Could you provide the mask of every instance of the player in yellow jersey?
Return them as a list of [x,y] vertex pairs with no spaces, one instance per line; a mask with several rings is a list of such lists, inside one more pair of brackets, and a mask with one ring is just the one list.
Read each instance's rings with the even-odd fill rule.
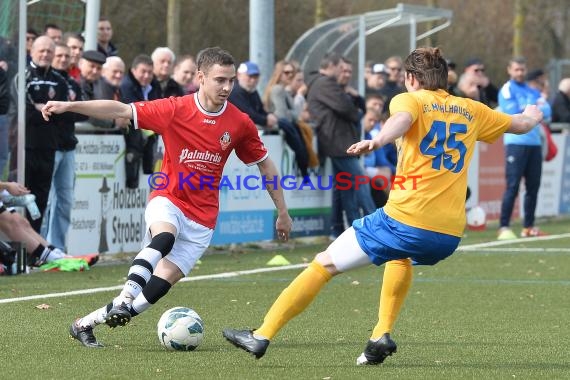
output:
[[347,153],[363,154],[395,141],[399,148],[397,175],[406,180],[392,191],[385,207],[357,221],[323,252],[318,253],[313,261],[281,294],[267,313],[261,326],[256,331],[225,329],[223,335],[230,342],[260,358],[264,355],[270,341],[287,322],[306,308],[326,283],[334,276],[352,269],[372,264],[379,265],[386,264],[380,298],[379,319],[363,352],[357,360],[357,364],[379,364],[396,350],[396,343],[391,339],[390,334],[412,281],[412,264],[432,265],[451,255],[458,246],[465,224],[465,197],[467,185],[467,170],[477,141],[493,142],[505,132],[521,134],[529,131],[542,120],[542,112],[535,106],[528,106],[522,114],[508,115],[495,111],[476,101],[447,94],[447,64],[438,48],[420,48],[413,51],[404,62],[406,93],[395,96],[390,105],[391,116],[373,140],[365,140],[348,147]]

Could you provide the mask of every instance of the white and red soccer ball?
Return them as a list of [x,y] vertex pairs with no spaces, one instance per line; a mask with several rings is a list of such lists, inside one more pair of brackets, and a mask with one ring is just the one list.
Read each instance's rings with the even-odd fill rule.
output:
[[478,206],[475,206],[468,210],[466,215],[467,223],[467,228],[470,230],[480,231],[481,230],[485,230],[486,226],[486,213],[482,207]]

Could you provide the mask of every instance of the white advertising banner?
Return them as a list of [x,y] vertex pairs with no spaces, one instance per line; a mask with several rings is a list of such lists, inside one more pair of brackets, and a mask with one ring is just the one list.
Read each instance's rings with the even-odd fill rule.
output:
[[[138,189],[129,189],[125,187],[124,140],[123,135],[77,135],[79,142],[76,149],[76,174],[75,195],[67,244],[70,254],[134,252],[139,250],[145,231],[144,212],[150,191],[147,175],[140,173]],[[220,186],[220,213],[212,244],[224,244],[274,239],[275,207],[263,185],[257,165],[247,167],[233,153],[224,169],[224,186]],[[328,215],[331,199],[331,190],[318,190],[317,185],[299,190],[301,178],[288,177],[284,182],[288,188],[284,193],[294,221],[294,234],[304,236],[328,233]],[[293,153],[284,144],[283,138],[279,135],[262,137],[281,175],[290,176],[294,173]],[[311,182],[317,184],[316,174],[311,175]],[[327,186],[324,181],[321,187]]]
[[[79,143],[76,150],[76,176],[75,195],[67,244],[70,254],[134,252],[139,250],[145,232],[144,211],[150,191],[147,175],[140,174],[138,189],[127,189],[125,185],[124,140],[123,135],[78,135]],[[238,243],[274,239],[275,208],[261,181],[257,165],[247,167],[233,154],[224,168],[225,185],[220,187],[220,213],[212,244]],[[293,153],[286,145],[281,136],[261,136],[282,178],[279,185],[284,187],[284,193],[293,221],[293,237],[329,234],[330,208],[332,196],[332,182],[330,162],[316,172],[310,173],[311,185],[303,185],[300,178],[295,176],[296,170]],[[570,149],[567,136],[554,133],[553,138],[559,149],[558,155],[554,160],[544,163],[536,215],[541,216],[556,215],[570,211],[570,200],[567,189],[570,185]],[[485,199],[494,199],[500,204],[505,184],[495,184],[482,190],[480,187],[484,176],[481,166],[483,160],[488,165],[504,168],[504,154],[482,154],[474,157],[469,172],[469,184],[472,190],[471,205],[484,203]],[[521,215],[524,202],[520,202]],[[519,198],[524,196],[522,191]]]
[[79,142],[76,149],[76,173],[75,194],[67,243],[70,254],[131,252],[138,251],[145,231],[144,218],[144,211],[149,193],[149,188],[146,182],[146,176],[140,175],[138,189],[126,189],[125,184],[125,177],[124,154],[125,147],[123,135],[78,135]]
[[286,145],[281,136],[267,136],[271,138],[263,139],[279,172],[282,177],[282,185],[286,202],[293,220],[292,235],[294,237],[328,235],[330,231],[330,209],[332,202],[332,189],[333,185],[332,170],[330,159],[322,167],[310,169],[310,183],[303,183],[302,177],[296,177],[296,166],[293,151]]

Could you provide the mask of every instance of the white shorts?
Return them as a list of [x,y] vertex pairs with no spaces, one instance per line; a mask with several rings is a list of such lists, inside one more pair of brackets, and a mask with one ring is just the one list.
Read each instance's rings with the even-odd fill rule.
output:
[[351,227],[346,230],[336,239],[335,239],[327,249],[327,252],[338,271],[343,272],[360,267],[372,264],[372,262],[367,254],[362,249],[356,238],[355,228]]
[[210,243],[214,230],[206,227],[186,217],[178,207],[165,197],[158,196],[151,199],[147,205],[145,212],[145,220],[147,230],[143,242],[143,247],[147,247],[151,240],[150,227],[154,222],[167,222],[175,226],[177,232],[175,236],[175,242],[171,251],[165,258],[177,266],[185,276],[189,273],[208,247]]

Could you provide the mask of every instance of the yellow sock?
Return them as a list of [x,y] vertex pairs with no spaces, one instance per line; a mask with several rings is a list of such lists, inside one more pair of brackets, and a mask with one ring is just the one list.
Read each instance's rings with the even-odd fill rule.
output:
[[266,315],[263,323],[261,327],[255,331],[255,334],[262,336],[268,339],[272,339],[283,326],[290,320],[305,309],[313,300],[322,288],[333,276],[320,264],[313,260],[310,265],[293,280],[287,288],[283,290]]
[[380,297],[379,318],[378,322],[374,329],[370,339],[374,340],[378,339],[385,333],[390,333],[392,330],[408,292],[412,281],[413,270],[410,259],[402,259],[390,261],[385,264],[385,269]]

